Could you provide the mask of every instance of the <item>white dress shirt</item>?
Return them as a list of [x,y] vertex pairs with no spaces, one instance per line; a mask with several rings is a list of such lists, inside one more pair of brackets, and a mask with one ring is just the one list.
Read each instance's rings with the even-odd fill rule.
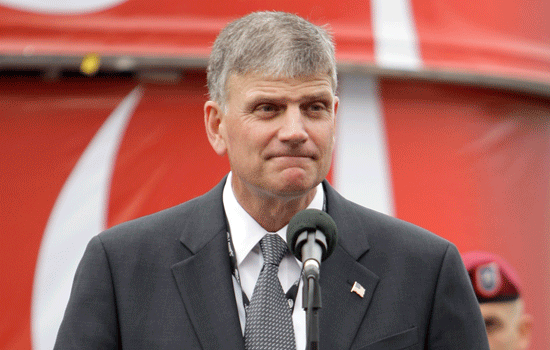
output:
[[[236,199],[231,185],[232,175],[230,171],[223,192],[223,203],[229,226],[234,247],[241,282],[241,286],[233,275],[233,281],[242,332],[244,333],[246,318],[241,291],[241,287],[250,300],[263,263],[263,259],[259,242],[267,232],[243,209]],[[302,263],[289,252],[280,263],[278,276],[285,293],[300,277]],[[293,323],[296,340],[297,350],[304,350],[306,346],[306,314],[302,307],[302,280],[300,284],[293,313]],[[314,198],[308,208],[323,210],[324,193],[322,184],[318,184]],[[287,225],[274,234],[278,234],[286,243],[286,233]]]

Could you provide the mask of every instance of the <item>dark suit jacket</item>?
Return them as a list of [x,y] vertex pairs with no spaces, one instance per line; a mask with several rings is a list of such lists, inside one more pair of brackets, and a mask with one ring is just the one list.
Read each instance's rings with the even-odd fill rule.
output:
[[[70,299],[58,334],[55,349],[185,349],[232,350],[244,348],[233,287],[226,238],[227,224],[222,203],[224,180],[207,194],[172,208],[116,226],[91,239],[76,273]],[[362,207],[344,199],[325,181],[327,210],[337,224],[340,239],[334,253],[321,265],[321,286],[323,307],[320,311],[320,348],[327,350],[347,349],[362,350],[389,349],[488,349],[485,329],[475,296],[457,250],[451,243],[416,226]],[[364,298],[352,292],[352,284],[357,281],[365,288]]]

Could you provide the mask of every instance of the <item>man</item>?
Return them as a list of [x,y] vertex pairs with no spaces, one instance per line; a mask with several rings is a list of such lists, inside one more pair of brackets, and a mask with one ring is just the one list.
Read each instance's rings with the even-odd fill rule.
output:
[[[230,24],[220,34],[213,46],[208,69],[208,84],[211,100],[205,103],[204,114],[207,136],[214,150],[221,156],[228,155],[231,173],[207,194],[170,209],[114,227],[91,240],[76,274],[71,296],[56,344],[56,349],[305,349],[305,313],[301,306],[300,262],[282,248],[275,253],[268,248],[284,240],[288,221],[306,207],[324,210],[335,220],[339,233],[338,244],[331,256],[322,263],[320,281],[323,305],[320,311],[320,347],[326,349],[489,349],[477,302],[457,250],[452,244],[418,227],[361,207],[344,199],[324,180],[329,170],[334,146],[335,116],[339,102],[336,96],[336,68],[332,40],[325,30],[291,14],[275,12],[252,13]],[[272,314],[263,312],[276,305]],[[262,292],[271,287],[274,294]]]
[[463,260],[466,267],[476,294],[485,323],[491,350],[518,350],[527,349],[530,343],[532,328],[532,317],[524,312],[524,303],[521,297],[521,290],[520,281],[516,272],[510,264],[496,254],[480,251],[476,251],[463,254]]

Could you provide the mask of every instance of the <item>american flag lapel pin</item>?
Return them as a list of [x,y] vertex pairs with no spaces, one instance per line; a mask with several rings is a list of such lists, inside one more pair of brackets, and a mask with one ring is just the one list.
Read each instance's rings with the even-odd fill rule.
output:
[[365,292],[365,288],[359,284],[359,283],[355,281],[352,287],[351,292],[355,292],[357,294],[362,298],[364,297]]

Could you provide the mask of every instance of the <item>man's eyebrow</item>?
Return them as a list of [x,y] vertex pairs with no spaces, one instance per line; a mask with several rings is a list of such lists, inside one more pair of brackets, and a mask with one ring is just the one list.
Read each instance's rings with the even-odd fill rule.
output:
[[302,98],[306,101],[312,101],[321,100],[325,101],[326,100],[333,100],[333,95],[327,92],[327,93],[322,92],[322,93],[307,95],[303,96]]
[[259,96],[250,100],[245,103],[245,107],[249,109],[253,108],[262,104],[279,104],[285,101],[283,100],[285,99],[270,97],[263,96]]
[[267,94],[258,94],[246,102],[245,106],[249,109],[264,103],[278,104],[282,104],[290,102],[309,103],[316,101],[330,102],[334,100],[334,95],[329,92],[321,92],[317,93],[313,93],[300,96],[295,98],[291,96],[278,96]]

